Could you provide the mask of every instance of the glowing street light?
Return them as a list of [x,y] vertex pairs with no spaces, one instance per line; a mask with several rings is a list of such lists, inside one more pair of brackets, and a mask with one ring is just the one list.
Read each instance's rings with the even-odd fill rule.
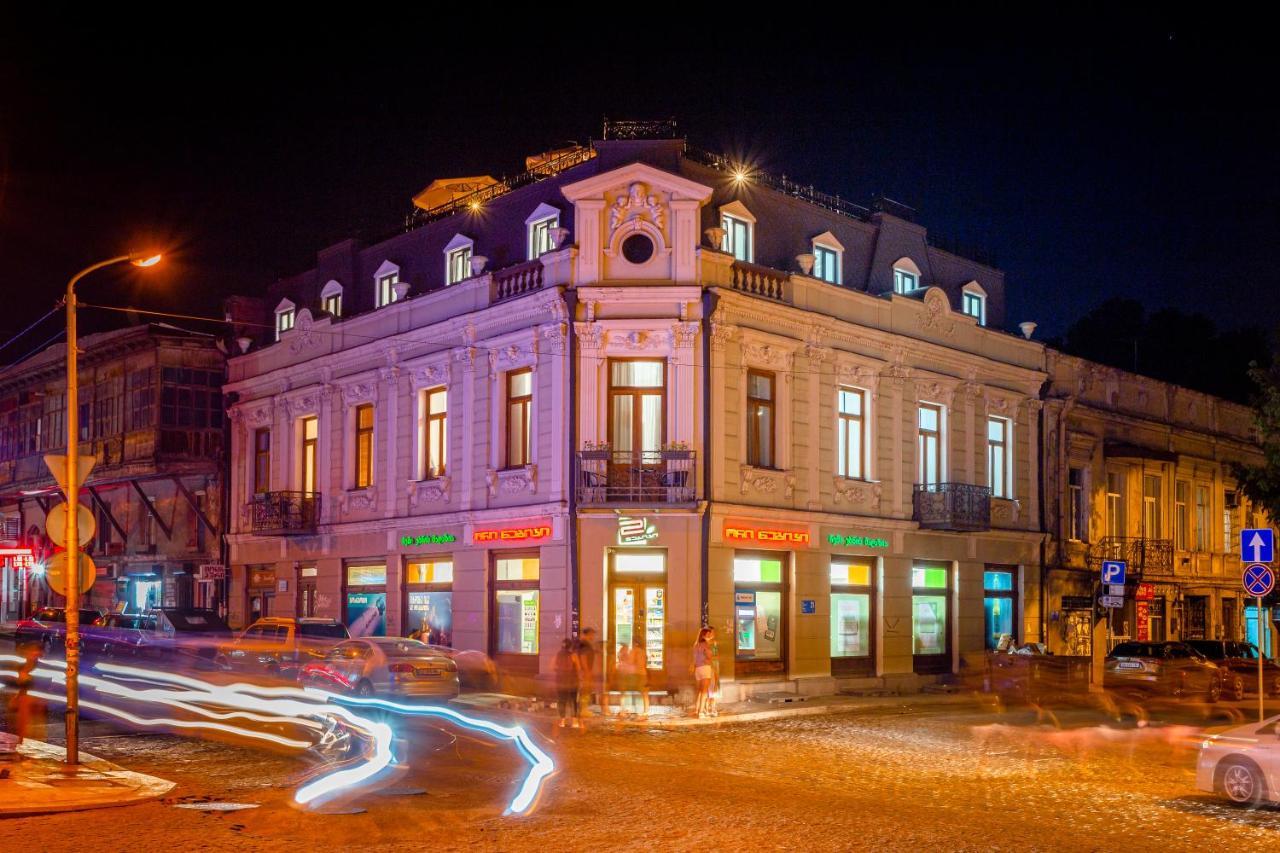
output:
[[78,718],[79,710],[78,687],[79,664],[80,547],[77,528],[80,484],[79,479],[79,446],[78,365],[75,285],[87,275],[102,268],[126,262],[139,267],[152,267],[161,261],[161,254],[154,252],[135,252],[102,261],[85,268],[73,276],[67,284],[65,297],[67,324],[67,386],[66,415],[68,443],[63,477],[56,477],[63,486],[67,505],[65,536],[66,559],[65,586],[66,609],[65,616],[66,693],[65,730],[66,747],[65,764],[71,767],[78,764]]

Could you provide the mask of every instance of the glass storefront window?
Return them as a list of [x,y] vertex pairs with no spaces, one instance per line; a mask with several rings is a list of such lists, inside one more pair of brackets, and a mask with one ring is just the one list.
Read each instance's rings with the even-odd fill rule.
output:
[[346,566],[345,622],[352,637],[386,636],[386,588],[387,570],[386,563],[378,564],[355,564]]
[[1015,575],[1013,570],[995,570],[989,569],[984,572],[984,601],[985,647],[989,650],[999,649],[1003,638],[1008,637],[1008,642],[1017,642],[1015,616],[1016,603],[1015,592]]
[[497,626],[495,650],[499,653],[536,655],[538,651],[539,613],[539,590],[496,590],[495,594]]
[[451,559],[429,561],[416,561],[408,563],[406,578],[406,582],[410,584],[424,584],[453,583],[453,564]]
[[739,589],[735,594],[737,657],[742,660],[781,660],[782,616],[782,592],[758,590],[752,591]]
[[538,581],[540,562],[538,557],[503,557],[496,560],[496,580],[501,581]]
[[665,573],[665,551],[638,552],[632,551],[615,551],[613,567],[615,572],[628,574],[633,573]]
[[925,567],[917,566],[912,568],[912,588],[930,588],[945,589],[947,585],[947,571],[946,567]]
[[408,617],[408,630],[419,631],[421,640],[432,645],[452,646],[452,593],[448,591],[409,591],[407,595]]
[[760,583],[780,583],[782,579],[782,557],[777,557],[754,555],[748,556],[736,556],[734,562],[734,578],[735,582]]
[[385,564],[377,565],[351,565],[347,567],[347,586],[381,586],[386,584],[387,576],[387,569]]
[[864,656],[870,653],[869,633],[870,625],[870,596],[865,594],[831,593],[831,657],[847,657]]
[[917,662],[917,671],[943,671],[949,669],[949,663],[944,659],[949,653],[948,597],[950,576],[950,568],[947,564],[931,563],[916,563],[912,568],[912,584],[913,588],[912,607],[913,652],[915,656],[936,657],[935,661]]
[[871,561],[853,561],[846,559],[832,558],[830,570],[830,581],[833,586],[869,586],[871,582]]

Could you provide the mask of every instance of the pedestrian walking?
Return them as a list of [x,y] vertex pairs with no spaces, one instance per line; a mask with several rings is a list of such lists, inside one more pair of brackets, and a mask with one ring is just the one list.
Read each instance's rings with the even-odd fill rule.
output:
[[[646,660],[644,648],[638,644],[627,643],[619,647],[616,665],[618,676],[618,686],[622,694],[619,714],[629,713],[647,718],[649,707]],[[628,702],[631,708],[628,712]]]
[[633,686],[639,700],[637,711],[638,716],[642,719],[648,718],[650,704],[648,677],[647,655],[644,646],[640,644],[631,644],[631,664],[633,672]]
[[[580,663],[580,681],[578,703],[578,717],[584,717],[589,716],[593,690],[596,682],[596,664],[595,629],[586,626],[581,632],[574,649]],[[606,707],[602,701],[602,708]]]
[[12,703],[14,725],[13,730],[19,744],[26,738],[41,739],[45,736],[45,716],[44,703],[29,694],[34,682],[33,672],[39,662],[40,646],[35,643],[26,643],[16,649],[24,661],[18,667],[15,683],[16,691]]
[[718,717],[718,703],[721,693],[720,665],[717,635],[713,628],[710,639],[711,659],[711,665],[713,672],[713,682],[708,693],[707,710],[710,717]]
[[581,664],[572,639],[565,638],[560,649],[555,658],[555,673],[559,716],[558,727],[580,728],[581,724],[578,705],[580,685]]
[[715,637],[715,630],[710,627],[703,627],[699,632],[697,640],[693,648],[693,672],[697,688],[697,695],[695,705],[695,713],[701,719],[709,716],[709,697],[715,676],[712,664],[713,656],[712,644]]

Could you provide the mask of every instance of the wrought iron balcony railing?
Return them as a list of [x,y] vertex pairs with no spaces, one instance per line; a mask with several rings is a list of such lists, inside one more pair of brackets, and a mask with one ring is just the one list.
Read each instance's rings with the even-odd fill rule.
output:
[[1139,574],[1146,572],[1169,574],[1173,572],[1174,549],[1172,540],[1141,537],[1117,536],[1108,536],[1091,545],[1089,549],[1088,558],[1091,567],[1099,567],[1103,561],[1117,560],[1127,562],[1128,574]]
[[314,533],[319,519],[321,500],[320,494],[312,492],[288,491],[278,491],[256,494],[244,508],[244,527],[248,532],[261,534],[292,535]]
[[578,502],[582,504],[643,503],[653,504],[690,503],[696,500],[695,457],[694,451],[599,451],[579,451],[575,457],[575,483]]
[[989,487],[960,483],[915,484],[913,495],[913,518],[921,528],[954,531],[984,531],[990,529],[990,505],[991,491]]

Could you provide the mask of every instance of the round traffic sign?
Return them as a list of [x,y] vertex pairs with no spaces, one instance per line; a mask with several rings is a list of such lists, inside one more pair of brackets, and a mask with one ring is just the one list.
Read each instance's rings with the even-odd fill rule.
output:
[[[67,552],[56,553],[48,564],[46,570],[46,580],[51,590],[58,594],[65,595],[67,579]],[[92,588],[97,576],[97,569],[91,557],[83,552],[79,552],[81,594],[87,592]]]
[[1242,579],[1245,591],[1254,596],[1259,597],[1269,594],[1275,586],[1275,574],[1269,566],[1262,564],[1251,564],[1244,569]]
[[[65,540],[67,513],[67,503],[60,503],[52,508],[46,518],[45,526],[48,537],[59,547],[65,547]],[[78,541],[80,545],[85,545],[92,539],[96,532],[96,521],[93,514],[87,506],[77,503],[77,529]]]

